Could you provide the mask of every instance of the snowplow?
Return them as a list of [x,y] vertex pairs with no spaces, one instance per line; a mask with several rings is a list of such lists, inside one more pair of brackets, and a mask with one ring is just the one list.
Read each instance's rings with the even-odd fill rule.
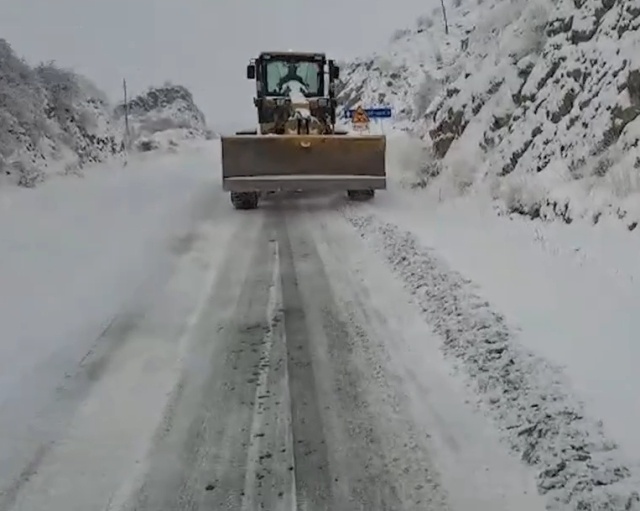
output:
[[230,192],[231,202],[236,209],[255,209],[261,197],[273,192],[344,191],[351,200],[367,200],[373,198],[376,190],[387,188],[385,162],[386,140],[384,135],[363,135],[336,130],[336,81],[339,77],[339,67],[323,53],[289,52],[262,52],[247,65],[247,79],[255,81],[256,91],[254,102],[257,112],[257,124],[255,129],[240,131],[233,135],[221,137],[222,175],[224,190]]

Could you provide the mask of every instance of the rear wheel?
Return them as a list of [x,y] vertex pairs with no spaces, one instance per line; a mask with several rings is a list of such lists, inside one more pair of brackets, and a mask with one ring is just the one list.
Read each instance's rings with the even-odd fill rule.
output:
[[347,194],[349,199],[351,200],[364,201],[369,200],[373,198],[375,194],[375,190],[371,189],[372,190],[348,190]]
[[235,209],[240,209],[244,210],[253,209],[257,208],[259,199],[259,196],[257,192],[231,192],[231,201]]

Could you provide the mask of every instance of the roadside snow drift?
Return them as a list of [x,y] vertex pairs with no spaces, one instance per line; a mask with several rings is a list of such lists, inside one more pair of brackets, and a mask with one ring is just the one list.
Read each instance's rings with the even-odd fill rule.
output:
[[382,219],[373,211],[348,205],[343,211],[348,220],[373,249],[385,259],[413,296],[429,324],[442,339],[442,351],[454,360],[478,396],[480,406],[489,413],[514,451],[521,457],[522,461],[538,470],[538,491],[548,498],[550,510],[640,510],[640,466],[628,459],[625,450],[604,434],[602,424],[585,411],[584,405],[569,390],[571,386],[561,368],[520,344],[518,333],[507,321],[480,293],[477,286],[457,272],[436,252],[420,242],[416,235]]

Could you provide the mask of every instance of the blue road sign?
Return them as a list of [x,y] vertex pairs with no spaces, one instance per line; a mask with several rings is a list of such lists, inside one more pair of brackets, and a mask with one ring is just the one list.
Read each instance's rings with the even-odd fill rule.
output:
[[381,107],[377,108],[370,108],[365,110],[370,119],[375,119],[388,118],[392,117],[392,112],[391,108],[387,107]]
[[[389,107],[377,107],[375,108],[368,108],[364,109],[369,119],[377,119],[388,118],[392,117],[392,109]],[[345,111],[345,118],[352,118],[356,109],[352,109]]]

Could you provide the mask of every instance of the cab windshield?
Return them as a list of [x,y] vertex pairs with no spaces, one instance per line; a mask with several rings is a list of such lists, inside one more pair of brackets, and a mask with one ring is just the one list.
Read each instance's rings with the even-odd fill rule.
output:
[[322,74],[323,70],[321,62],[313,61],[298,61],[270,60],[266,62],[266,81],[267,95],[272,96],[281,96],[288,95],[294,85],[292,81],[302,85],[301,90],[308,97],[323,95],[322,84]]

